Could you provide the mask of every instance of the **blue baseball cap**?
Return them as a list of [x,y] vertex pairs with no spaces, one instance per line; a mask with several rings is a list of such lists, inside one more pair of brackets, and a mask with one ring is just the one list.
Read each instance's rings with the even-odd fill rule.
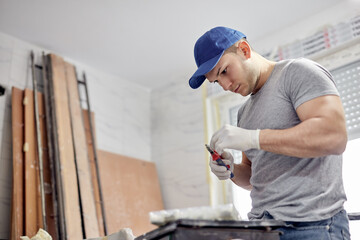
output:
[[204,34],[199,38],[195,44],[194,51],[194,55],[195,59],[198,69],[192,76],[189,81],[189,84],[191,88],[195,89],[201,86],[201,85],[206,79],[205,75],[213,69],[216,65],[222,56],[226,49],[227,49],[239,40],[246,37],[244,34],[236,30],[225,27],[215,27]]

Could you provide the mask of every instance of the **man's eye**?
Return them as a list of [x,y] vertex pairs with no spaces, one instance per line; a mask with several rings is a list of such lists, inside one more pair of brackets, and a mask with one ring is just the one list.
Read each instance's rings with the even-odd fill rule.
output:
[[227,68],[226,68],[220,73],[225,74],[227,73]]

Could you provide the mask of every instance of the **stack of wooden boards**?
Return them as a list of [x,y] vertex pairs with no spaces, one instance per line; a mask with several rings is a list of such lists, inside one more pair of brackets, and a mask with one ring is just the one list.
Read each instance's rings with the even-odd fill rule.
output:
[[[83,239],[104,236],[118,231],[122,228],[131,228],[136,236],[155,228],[149,221],[148,212],[163,209],[163,205],[156,169],[153,163],[94,149],[96,145],[92,143],[90,131],[89,112],[81,108],[78,85],[75,67],[58,56],[53,54],[43,56],[43,71],[44,94],[37,93],[43,156],[43,168],[46,214],[46,229],[54,239]],[[29,89],[22,90],[12,87],[12,123],[13,145],[13,191],[11,233],[11,239],[18,239],[22,235],[34,236],[39,229],[44,227],[42,216],[39,176],[39,162],[37,148],[33,92]],[[98,179],[96,166],[98,166],[100,185]],[[94,155],[98,155],[96,164]],[[93,113],[90,119],[94,119]]]

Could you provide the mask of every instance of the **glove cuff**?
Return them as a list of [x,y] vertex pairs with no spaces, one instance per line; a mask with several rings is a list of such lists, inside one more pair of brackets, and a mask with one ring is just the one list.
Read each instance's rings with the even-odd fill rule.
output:
[[260,148],[260,143],[259,139],[260,133],[260,129],[255,129],[257,130],[253,130],[252,135],[252,145],[254,148],[259,150]]

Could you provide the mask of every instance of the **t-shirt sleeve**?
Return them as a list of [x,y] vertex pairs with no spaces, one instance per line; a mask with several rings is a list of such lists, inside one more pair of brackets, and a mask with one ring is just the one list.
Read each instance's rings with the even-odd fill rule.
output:
[[288,95],[295,109],[296,109],[302,104],[308,101],[321,96],[328,95],[335,95],[340,96],[332,76],[327,70],[320,65],[312,61],[307,59],[302,58],[294,61],[289,65],[286,73],[285,82],[285,88]]

